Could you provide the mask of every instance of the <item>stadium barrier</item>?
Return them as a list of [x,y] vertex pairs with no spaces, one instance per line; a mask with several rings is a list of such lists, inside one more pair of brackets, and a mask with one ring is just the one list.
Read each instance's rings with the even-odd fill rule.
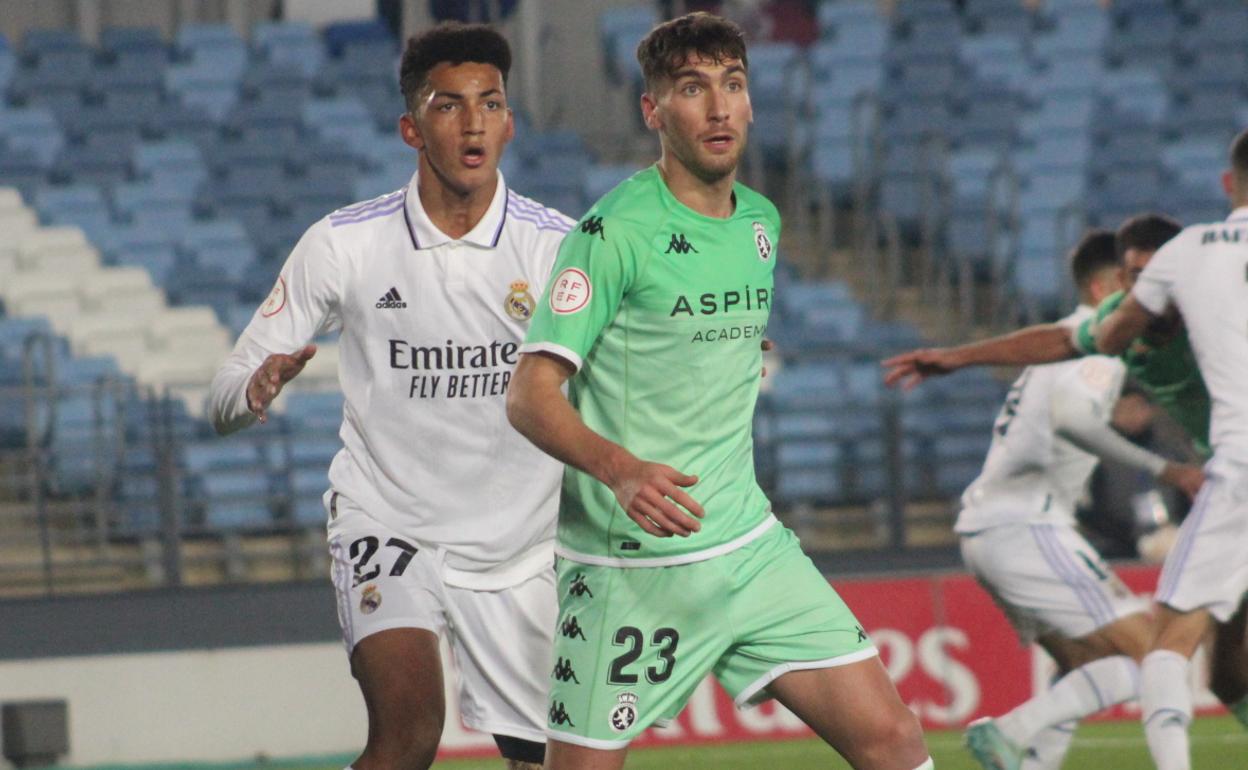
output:
[[[0,702],[63,697],[69,704],[70,752],[62,761],[68,765],[235,761],[259,757],[346,756],[363,745],[366,729],[363,706],[340,643],[331,640],[331,621],[310,617],[316,607],[332,607],[324,585],[307,602],[286,587],[270,607],[260,587],[208,594],[204,599],[239,615],[239,607],[250,607],[247,624],[287,630],[285,638],[299,643],[220,645],[147,593],[140,595],[150,617],[127,622],[133,632],[151,637],[166,622],[182,623],[201,638],[175,651],[168,639],[143,639],[142,653],[98,654],[103,647],[82,647],[86,653],[53,657],[38,654],[31,638],[22,642],[27,654],[0,660]],[[894,579],[832,581],[873,638],[902,696],[929,729],[959,728],[975,717],[1004,712],[1048,684],[1053,668],[1041,651],[1023,647],[984,591],[967,575],[945,573]],[[636,746],[790,739],[809,736],[808,730],[787,710],[773,703],[738,711],[721,688],[708,678],[673,725],[645,733]],[[490,737],[466,729],[454,718],[447,720],[440,754],[445,757],[486,756],[495,751]],[[1119,571],[1132,590],[1145,594],[1156,584],[1156,567],[1131,567]],[[1205,687],[1204,665],[1192,666],[1198,714],[1217,713],[1221,709]],[[92,635],[121,638],[122,628],[86,630],[74,624],[81,645],[93,644]],[[15,629],[53,628],[44,608]],[[1139,713],[1130,703],[1099,718],[1134,719]],[[447,679],[447,702],[452,714],[458,710],[454,672]],[[193,597],[167,597],[194,615]],[[73,605],[66,607],[88,625],[98,620]],[[12,605],[0,608],[0,615],[16,619]]]

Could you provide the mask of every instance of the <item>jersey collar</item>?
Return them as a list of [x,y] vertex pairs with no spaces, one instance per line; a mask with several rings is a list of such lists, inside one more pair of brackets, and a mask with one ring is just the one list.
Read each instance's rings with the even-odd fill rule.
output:
[[[413,245],[418,250],[435,248],[457,241],[438,229],[430,220],[421,203],[418,190],[418,173],[414,173],[405,191],[404,213]],[[497,247],[506,218],[507,202],[509,195],[503,176],[499,171],[498,182],[493,199],[480,221],[458,241],[489,249]]]
[[1248,207],[1240,207],[1233,210],[1228,217],[1226,221],[1248,221]]

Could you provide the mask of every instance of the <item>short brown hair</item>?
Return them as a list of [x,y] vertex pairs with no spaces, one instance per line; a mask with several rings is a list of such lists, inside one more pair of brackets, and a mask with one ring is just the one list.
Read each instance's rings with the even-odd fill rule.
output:
[[1230,146],[1229,159],[1232,172],[1238,179],[1248,179],[1248,130],[1244,130],[1235,137]]
[[1129,218],[1122,223],[1116,233],[1115,243],[1118,260],[1122,261],[1127,251],[1133,249],[1148,252],[1155,252],[1182,230],[1182,225],[1176,220],[1166,215],[1157,213],[1142,213]]
[[1108,268],[1118,268],[1118,261],[1115,249],[1115,236],[1112,231],[1101,229],[1095,229],[1086,233],[1070,253],[1069,263],[1075,285],[1081,290],[1086,289],[1097,274]]
[[748,72],[745,38],[740,27],[727,19],[704,12],[694,12],[658,25],[638,44],[637,57],[641,67],[646,89],[652,92],[664,79],[669,79],[693,57],[706,58],[718,64],[736,58]]
[[403,54],[400,67],[400,88],[408,110],[414,110],[420,94],[427,84],[430,71],[443,62],[456,66],[468,62],[492,65],[500,71],[505,85],[511,65],[511,51],[506,39],[496,30],[484,24],[463,24],[455,22],[445,22],[409,39]]

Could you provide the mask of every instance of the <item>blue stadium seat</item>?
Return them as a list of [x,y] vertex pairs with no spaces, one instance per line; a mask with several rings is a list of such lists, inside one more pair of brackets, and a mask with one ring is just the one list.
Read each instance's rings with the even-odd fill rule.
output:
[[86,45],[73,30],[64,28],[32,28],[25,32],[22,41],[22,47],[24,52],[35,55],[51,52],[71,50],[86,50]]
[[[336,435],[342,421],[343,397],[339,392],[294,392],[289,394],[287,402],[287,414],[294,428],[300,431],[309,431],[324,434]],[[297,437],[296,433],[291,444]]]
[[872,0],[842,0],[838,2],[823,2],[818,4],[817,17],[821,37],[839,36],[844,30],[873,26],[883,26],[884,22],[879,4]]
[[370,20],[337,22],[327,25],[323,30],[323,36],[328,53],[334,57],[343,57],[352,47],[387,46],[393,55],[396,43],[393,31],[382,21],[375,19]]
[[634,54],[637,42],[649,32],[659,20],[652,5],[644,4],[609,8],[600,12],[598,24],[608,76],[616,83],[634,84],[639,82],[641,73]]
[[64,137],[56,117],[50,110],[40,107],[0,109],[0,135],[9,148],[30,153],[33,161],[45,168],[50,166],[64,144]]
[[269,473],[264,470],[231,470],[206,472],[198,480],[198,492],[203,505],[205,527],[210,531],[249,530],[264,530],[272,528],[275,522],[270,505],[270,497],[273,492]]

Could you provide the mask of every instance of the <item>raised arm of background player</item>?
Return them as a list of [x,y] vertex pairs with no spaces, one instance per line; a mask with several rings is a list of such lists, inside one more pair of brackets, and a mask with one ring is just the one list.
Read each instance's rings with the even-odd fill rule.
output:
[[1083,353],[1076,347],[1072,335],[1076,332],[1065,325],[1051,323],[1030,326],[1008,334],[954,347],[917,349],[884,360],[881,365],[886,368],[885,383],[890,387],[899,384],[908,391],[929,377],[949,374],[964,367],[980,365],[1036,365],[1066,360],[1078,357]]
[[640,460],[623,447],[603,437],[588,427],[564,394],[563,385],[575,372],[572,364],[550,353],[526,353],[521,356],[508,389],[507,414],[512,426],[547,454],[592,476],[609,487],[628,516],[646,532],[657,537],[686,536],[701,529],[698,521],[682,511],[681,507],[701,519],[704,509],[680,488],[691,486],[698,480],[666,465]]
[[1204,480],[1204,474],[1199,467],[1166,459],[1132,443],[1111,427],[1111,414],[1120,394],[1124,371],[1121,364],[1102,358],[1094,357],[1058,378],[1050,396],[1050,413],[1055,433],[1081,449],[1103,460],[1111,460],[1145,472],[1162,481],[1178,488],[1191,498],[1195,496]]

